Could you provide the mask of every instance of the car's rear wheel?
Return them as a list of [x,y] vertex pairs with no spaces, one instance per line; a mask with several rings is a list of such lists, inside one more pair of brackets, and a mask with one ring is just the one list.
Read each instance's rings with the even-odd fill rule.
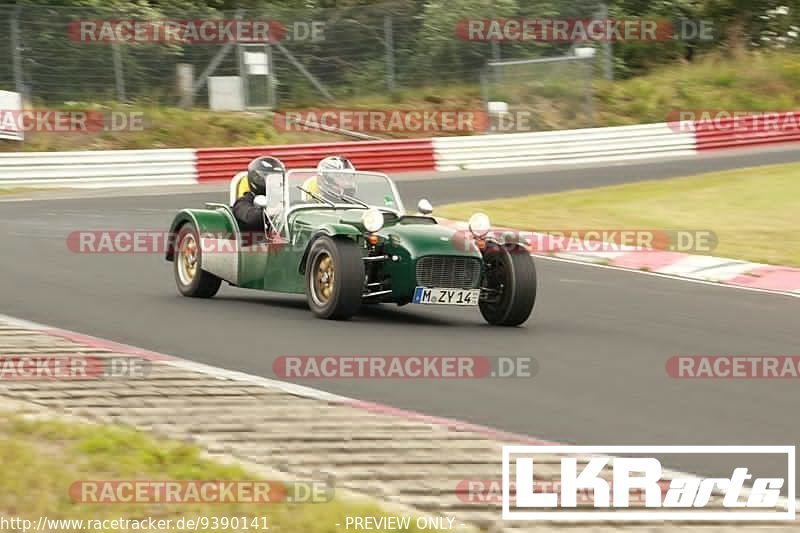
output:
[[329,319],[347,319],[356,314],[361,305],[364,286],[364,264],[360,250],[355,242],[346,238],[333,238],[323,236],[314,241],[308,255],[305,272],[307,301],[312,312],[319,317]]
[[177,288],[181,294],[188,297],[207,298],[213,297],[219,290],[221,283],[221,279],[214,275],[203,270],[202,255],[199,234],[193,223],[185,223],[180,229],[177,236],[174,260],[174,271]]
[[484,252],[485,273],[482,282],[482,295],[479,308],[483,317],[489,324],[501,326],[517,326],[525,322],[529,317],[535,304],[537,285],[535,265],[530,254],[524,247],[513,244],[489,244]]

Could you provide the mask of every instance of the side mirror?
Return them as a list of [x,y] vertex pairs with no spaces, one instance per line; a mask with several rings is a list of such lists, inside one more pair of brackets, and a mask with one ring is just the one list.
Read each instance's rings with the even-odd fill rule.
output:
[[256,195],[253,201],[255,205],[262,208],[266,208],[268,204],[267,196],[263,195]]
[[417,207],[418,211],[425,215],[430,215],[433,211],[433,207],[427,199],[424,198],[419,200]]

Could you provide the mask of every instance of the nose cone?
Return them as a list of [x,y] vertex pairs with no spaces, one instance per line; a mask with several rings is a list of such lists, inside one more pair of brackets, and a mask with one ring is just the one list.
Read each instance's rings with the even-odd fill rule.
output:
[[385,229],[385,235],[391,246],[403,248],[407,251],[409,256],[413,258],[430,255],[481,256],[479,251],[468,231],[454,229],[436,224],[398,224]]

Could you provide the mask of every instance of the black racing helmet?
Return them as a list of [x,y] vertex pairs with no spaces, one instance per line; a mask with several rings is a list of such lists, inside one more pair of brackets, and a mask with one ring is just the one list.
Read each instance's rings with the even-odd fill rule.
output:
[[248,166],[247,174],[250,191],[257,195],[263,195],[266,191],[266,179],[268,175],[275,173],[285,173],[286,169],[283,163],[277,158],[270,156],[265,156],[254,159]]

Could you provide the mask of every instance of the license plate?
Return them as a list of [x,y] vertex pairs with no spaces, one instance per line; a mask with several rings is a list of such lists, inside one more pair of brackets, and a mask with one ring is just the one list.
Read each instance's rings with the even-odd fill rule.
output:
[[458,289],[436,288],[416,287],[413,299],[413,303],[420,304],[428,304],[451,305],[474,306],[478,304],[480,289]]

